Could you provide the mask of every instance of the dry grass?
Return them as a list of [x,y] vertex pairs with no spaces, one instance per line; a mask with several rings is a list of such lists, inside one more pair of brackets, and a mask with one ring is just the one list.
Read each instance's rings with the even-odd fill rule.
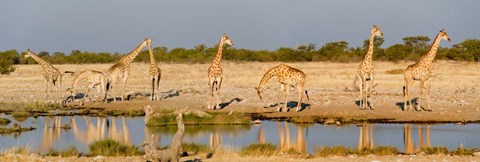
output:
[[390,69],[392,70],[387,70],[386,73],[389,74],[404,74],[404,71],[406,70],[402,69]]

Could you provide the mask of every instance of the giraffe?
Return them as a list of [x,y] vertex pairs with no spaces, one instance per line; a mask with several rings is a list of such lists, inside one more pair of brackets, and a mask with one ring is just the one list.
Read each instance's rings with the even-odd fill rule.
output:
[[[418,61],[414,64],[408,66],[405,70],[404,74],[405,86],[403,87],[404,97],[404,102],[403,111],[412,109],[413,111],[412,104],[410,98],[410,87],[415,80],[420,81],[419,90],[418,106],[414,108],[416,111],[420,111],[421,105],[422,91],[424,87],[425,83],[427,83],[426,89],[427,107],[427,111],[432,111],[429,98],[430,92],[430,85],[429,78],[432,72],[431,65],[434,59],[441,40],[443,39],[449,42],[451,41],[444,29],[442,28],[434,40],[430,49],[427,53],[420,57]],[[406,108],[408,102],[410,107]]]
[[[108,69],[107,76],[107,84],[106,89],[108,93],[108,90],[112,89],[112,94],[114,94],[114,90],[112,88],[113,85],[118,82],[120,78],[122,82],[122,88],[121,99],[123,102],[123,95],[124,97],[126,83],[129,75],[130,69],[130,65],[134,59],[139,53],[143,48],[146,45],[150,47],[152,39],[150,38],[145,38],[134,50],[124,56],[117,62]],[[116,96],[114,96],[114,101],[116,101]]]
[[[222,73],[221,64],[220,66],[222,56],[223,46],[224,44],[233,45],[233,43],[228,36],[224,33],[221,38],[218,45],[218,50],[216,55],[211,65],[208,70],[209,88],[209,97],[207,109],[213,109],[220,108],[219,103],[220,105],[220,91],[222,80]],[[211,104],[214,96],[214,91],[216,91],[216,99],[215,104]]]
[[299,92],[299,97],[296,109],[297,112],[301,110],[301,103],[303,95],[303,91],[309,100],[308,92],[305,90],[304,92],[304,87],[306,79],[305,73],[298,69],[289,66],[284,64],[280,64],[270,69],[265,73],[260,82],[258,87],[255,87],[257,91],[258,96],[263,100],[262,95],[261,95],[264,89],[266,84],[270,78],[276,76],[280,85],[280,92],[278,96],[278,100],[277,109],[278,112],[282,112],[282,107],[280,106],[281,102],[280,102],[282,95],[283,91],[285,91],[285,98],[284,109],[288,112],[287,106],[288,96],[291,86],[297,86],[298,94]]
[[[149,74],[151,82],[152,90],[151,96],[151,100],[156,100],[154,99],[160,100],[159,83],[160,85],[161,71],[159,67],[158,67],[154,57],[154,55],[150,46],[148,47],[150,58],[150,65]],[[157,90],[155,96],[155,89]]]
[[[362,62],[358,67],[357,71],[358,73],[357,78],[359,78],[360,82],[358,82],[358,86],[360,89],[360,102],[359,107],[360,105],[361,109],[366,109],[369,103],[368,100],[369,95],[371,99],[372,98],[372,94],[371,92],[373,83],[369,83],[369,82],[373,82],[375,73],[374,71],[374,67],[372,61],[373,50],[374,44],[374,40],[375,36],[379,36],[383,37],[383,33],[377,25],[374,25],[370,33],[370,36],[368,50]],[[370,109],[374,110],[374,105],[370,102]]]
[[[43,73],[45,85],[46,86],[45,93],[45,100],[48,100],[50,94],[53,87],[57,87],[56,88],[57,94],[57,98],[59,101],[61,97],[60,90],[61,90],[62,78],[63,74],[56,68],[51,65],[51,64],[37,56],[36,54],[29,49],[24,53],[26,53],[24,57],[25,58],[31,57],[34,60],[43,68]],[[52,88],[51,86],[52,84],[53,86]]]
[[103,94],[103,98],[102,101],[105,101],[106,97],[105,85],[106,81],[105,78],[104,73],[99,71],[93,70],[85,70],[80,73],[74,80],[70,88],[67,89],[71,92],[71,96],[75,96],[75,88],[76,86],[81,80],[86,79],[86,80],[89,84],[87,90],[82,99],[81,103],[83,106],[85,98],[88,94],[88,93],[92,88],[96,88],[96,94],[100,92],[100,90]]

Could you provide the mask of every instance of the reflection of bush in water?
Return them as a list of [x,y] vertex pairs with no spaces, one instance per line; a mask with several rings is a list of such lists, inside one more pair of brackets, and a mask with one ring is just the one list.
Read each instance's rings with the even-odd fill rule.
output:
[[28,119],[31,115],[31,113],[24,111],[16,111],[12,113],[12,117],[19,122],[23,122]]
[[[243,124],[247,124],[247,125],[251,124],[251,117],[247,115],[240,113],[233,113],[229,115],[228,113],[211,113],[211,117],[199,117],[193,114],[185,114],[183,118],[184,120],[185,125],[222,125]],[[167,115],[162,115],[156,116],[150,119],[147,125],[152,126],[175,125],[176,125],[176,114],[165,114]]]
[[4,126],[9,124],[11,121],[10,120],[6,118],[1,118],[0,116],[0,126]]
[[[210,133],[214,132],[219,133],[226,133],[235,135],[240,133],[242,132],[246,132],[250,130],[251,125],[186,125],[185,128],[185,134],[190,135],[192,136],[206,133]],[[177,130],[177,127],[172,125],[173,126],[147,126],[147,130],[148,129],[153,133],[158,134],[156,133],[163,134],[175,134]]]

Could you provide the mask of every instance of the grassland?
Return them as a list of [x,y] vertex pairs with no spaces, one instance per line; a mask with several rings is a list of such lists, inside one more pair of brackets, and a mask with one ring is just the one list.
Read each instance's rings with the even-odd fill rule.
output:
[[[280,63],[276,62],[222,62],[224,77],[221,90],[223,110],[215,110],[222,112],[237,112],[255,114],[264,119],[276,119],[303,122],[324,122],[330,120],[342,122],[357,121],[366,122],[391,122],[395,123],[408,122],[450,122],[459,123],[480,122],[480,82],[480,63],[438,61],[433,64],[433,76],[431,80],[431,104],[434,112],[403,112],[401,108],[403,104],[403,76],[401,71],[414,62],[401,62],[397,63],[383,62],[375,62],[376,71],[374,95],[372,100],[376,109],[372,111],[358,110],[356,103],[358,99],[358,93],[353,85],[356,73],[357,63],[301,62],[287,64],[293,67],[303,70],[307,75],[306,89],[308,90],[311,100],[302,102],[310,107],[301,112],[275,113],[274,105],[276,104],[279,86],[273,78],[268,84],[269,89],[265,91],[264,102],[259,99],[254,88],[258,83],[265,71]],[[164,99],[160,101],[149,101],[150,87],[148,79],[148,64],[134,62],[131,66],[131,72],[126,88],[126,93],[130,95],[133,100],[127,101],[106,103],[98,102],[88,102],[82,106],[72,106],[76,108],[86,108],[90,111],[103,110],[121,110],[116,113],[110,113],[120,115],[129,113],[138,114],[134,111],[141,111],[146,104],[159,109],[205,108],[208,91],[206,72],[210,64],[159,64],[162,70],[161,91]],[[37,107],[47,111],[52,109],[49,103],[44,103],[44,83],[39,65],[19,65],[13,74],[0,76],[0,104],[0,110],[10,110],[18,108],[15,104],[34,105],[38,103],[44,104]],[[87,64],[83,65],[54,65],[61,71],[80,71],[86,69],[95,69],[105,72],[111,64]],[[68,94],[67,89],[75,76],[65,75],[63,81],[62,95],[66,98]],[[294,90],[289,97],[289,107],[295,107],[298,93]],[[414,83],[412,91],[412,97],[418,96],[418,83]],[[23,106],[20,108],[28,111],[36,106]],[[78,92],[85,92],[84,88]]]

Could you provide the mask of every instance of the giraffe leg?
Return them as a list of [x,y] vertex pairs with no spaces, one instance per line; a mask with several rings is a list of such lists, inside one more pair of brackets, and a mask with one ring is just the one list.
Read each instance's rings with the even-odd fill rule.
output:
[[417,111],[421,111],[422,108],[421,103],[422,98],[423,94],[424,81],[422,80],[420,80],[419,91],[419,96],[417,102],[418,100],[417,107],[415,107],[416,112]]
[[287,107],[288,105],[288,98],[290,89],[290,85],[284,85],[286,86],[285,91],[285,99],[283,100],[285,100],[284,104],[284,108],[287,113],[289,110]]
[[45,97],[45,101],[48,102],[48,101],[49,95],[48,97],[49,89],[49,81],[47,80],[45,80],[45,91],[44,95]]
[[63,96],[61,95],[62,81],[62,75],[59,76],[58,85],[58,91],[57,89],[58,101],[57,100],[58,104],[60,104],[63,102],[61,101]]
[[428,79],[426,82],[426,91],[427,107],[427,111],[432,111],[431,107],[430,106],[430,89],[431,87],[430,82]]
[[296,111],[299,112],[302,108],[302,100],[304,91],[304,87],[302,86],[297,86],[297,89],[299,92],[298,91],[299,95],[299,99],[297,103]]
[[[405,79],[404,100],[404,105],[403,109],[407,111],[412,109],[412,104],[410,98],[410,88],[413,82],[413,80],[406,78]],[[407,108],[406,109],[407,103],[409,107]]]
[[215,86],[217,86],[216,91],[217,92],[216,99],[217,97],[216,102],[216,108],[220,109],[220,105],[219,104],[221,103],[220,92],[221,87],[223,79],[222,78],[221,76],[220,78],[217,85]]
[[359,96],[360,100],[359,101],[359,108],[362,109],[363,107],[362,102],[363,104],[363,95],[362,97],[363,93],[363,80],[358,74],[357,76],[359,79],[358,85],[359,89],[359,93],[360,91]]
[[90,99],[90,95],[89,97],[88,94],[91,88],[94,88],[91,86],[90,85],[87,89],[87,90],[84,95],[81,101],[81,105],[84,105],[84,101],[87,96],[88,96],[89,100]]
[[369,106],[371,110],[374,110],[374,106],[372,101],[373,95],[372,91],[373,87],[374,82],[373,84],[374,79],[373,76],[372,76],[369,82],[370,82],[369,85],[368,91],[367,91],[368,93],[367,97],[369,96],[370,99]]
[[159,74],[156,80],[156,87],[157,91],[156,94],[157,92],[156,96],[157,100],[161,100],[162,98],[160,95],[160,85],[159,87],[160,83],[160,76]]
[[125,100],[124,99],[125,89],[128,78],[128,73],[127,73],[124,75],[122,88],[121,101]]
[[284,89],[285,89],[284,85],[285,86],[284,84],[280,84],[280,90],[278,95],[278,99],[277,110],[275,111],[280,112],[282,111],[281,102],[281,98],[283,95]]
[[361,91],[362,95],[361,101],[362,99],[361,105],[361,109],[366,109],[368,103],[367,102],[367,83],[366,78],[362,78],[362,84],[363,90]]
[[152,78],[151,81],[152,92],[151,93],[151,99],[152,101],[155,100],[155,78]]
[[209,93],[208,104],[207,109],[211,109],[212,102],[213,96],[213,90],[215,82],[213,78],[209,78]]

